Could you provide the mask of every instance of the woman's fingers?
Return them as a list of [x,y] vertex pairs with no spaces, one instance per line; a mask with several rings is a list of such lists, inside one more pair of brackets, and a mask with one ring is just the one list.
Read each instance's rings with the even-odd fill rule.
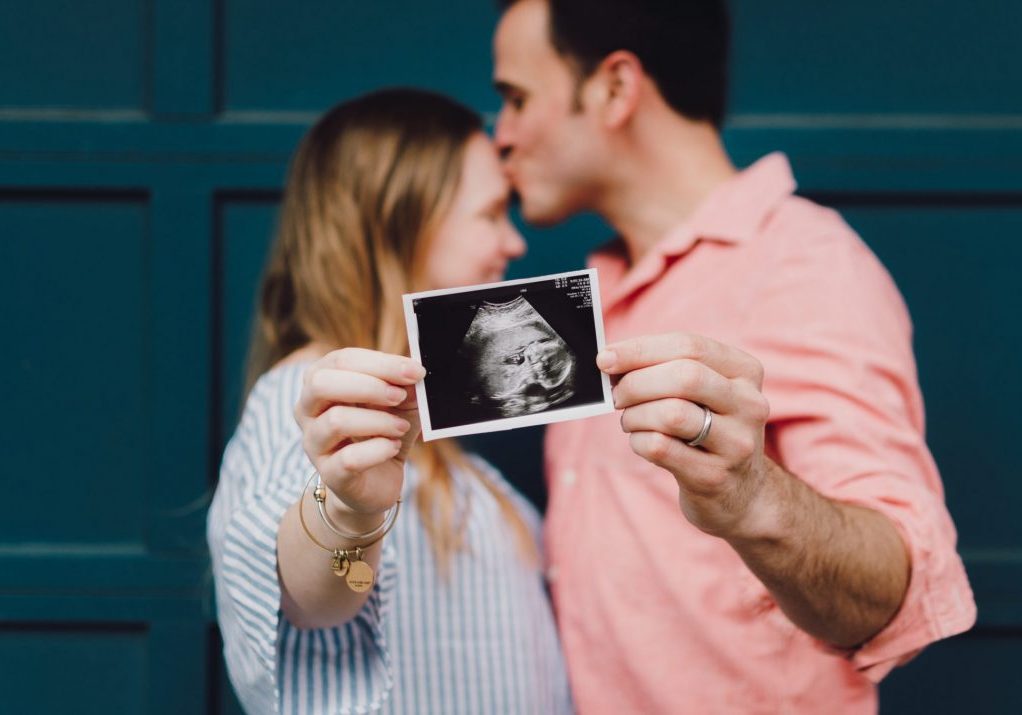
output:
[[345,348],[330,352],[309,369],[314,371],[317,367],[368,374],[394,385],[412,385],[423,378],[427,372],[420,364],[408,357],[360,348]]
[[402,417],[383,411],[343,405],[333,405],[316,418],[309,421],[304,432],[304,446],[307,454],[326,455],[333,451],[346,440],[371,438],[379,436],[394,439],[400,439],[411,429],[411,423]]
[[368,405],[386,408],[401,407],[407,409],[414,406],[414,385],[424,377],[425,369],[417,362],[407,357],[359,348],[345,348],[328,353],[305,371],[301,396],[295,410],[295,415],[301,425],[305,420],[317,417],[333,404]]
[[426,371],[418,363],[402,356],[368,350],[347,348],[333,351],[306,370],[301,395],[295,407],[295,416],[303,431],[303,447],[331,492],[351,508],[367,513],[381,510],[393,503],[402,481],[402,464],[418,434],[419,428],[414,385],[424,377]]
[[375,437],[362,441],[354,442],[329,455],[320,457],[317,466],[321,475],[331,489],[338,495],[346,493],[342,486],[345,480],[387,462],[396,456],[402,447],[401,440],[380,437]]
[[322,368],[315,370],[310,369],[305,375],[305,381],[296,411],[299,421],[318,417],[332,405],[339,404],[353,405],[357,404],[370,405],[385,408],[394,408],[408,401],[408,391],[403,387],[396,386],[372,375],[344,370]]

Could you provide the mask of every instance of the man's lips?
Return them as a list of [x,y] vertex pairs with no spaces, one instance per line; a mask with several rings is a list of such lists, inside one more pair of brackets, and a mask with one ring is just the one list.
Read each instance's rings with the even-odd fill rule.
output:
[[503,165],[504,174],[511,183],[513,187],[516,187],[519,177],[519,170],[516,165],[506,161]]

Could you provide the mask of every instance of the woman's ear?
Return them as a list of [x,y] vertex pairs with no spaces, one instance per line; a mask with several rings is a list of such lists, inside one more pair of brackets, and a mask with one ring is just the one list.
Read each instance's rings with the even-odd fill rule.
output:
[[638,105],[644,72],[641,62],[634,53],[620,49],[606,56],[593,73],[592,82],[598,89],[597,101],[604,125],[610,129],[616,129],[629,122]]

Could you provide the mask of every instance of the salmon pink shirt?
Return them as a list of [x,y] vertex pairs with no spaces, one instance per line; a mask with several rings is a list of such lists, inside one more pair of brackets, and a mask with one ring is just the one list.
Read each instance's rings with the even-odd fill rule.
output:
[[672,331],[695,332],[738,347],[760,359],[765,369],[764,391],[771,413],[766,433],[768,455],[830,499],[867,506],[886,515],[898,527],[911,556],[910,586],[898,614],[877,636],[852,652],[837,652],[795,627],[728,544],[693,527],[679,510],[677,485],[672,475],[634,455],[619,424],[620,413],[553,425],[548,429],[545,452],[550,500],[546,525],[548,571],[577,707],[582,715],[634,713],[829,713],[868,713],[877,711],[876,682],[931,642],[967,630],[976,620],[973,596],[956,547],[956,531],[944,503],[941,480],[924,438],[924,413],[913,356],[910,318],[895,284],[873,254],[835,212],[793,195],[795,184],[786,157],[773,153],[727,181],[631,268],[619,241],[593,256],[590,265],[598,269],[607,341]]

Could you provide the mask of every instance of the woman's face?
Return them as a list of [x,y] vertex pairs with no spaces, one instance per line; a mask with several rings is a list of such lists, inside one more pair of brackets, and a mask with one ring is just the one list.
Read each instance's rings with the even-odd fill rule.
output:
[[466,145],[460,181],[448,211],[442,218],[426,256],[425,281],[430,289],[448,288],[502,280],[509,261],[522,256],[526,249],[524,241],[511,222],[507,214],[510,186],[504,174],[496,151],[488,137],[480,132],[473,136]]

